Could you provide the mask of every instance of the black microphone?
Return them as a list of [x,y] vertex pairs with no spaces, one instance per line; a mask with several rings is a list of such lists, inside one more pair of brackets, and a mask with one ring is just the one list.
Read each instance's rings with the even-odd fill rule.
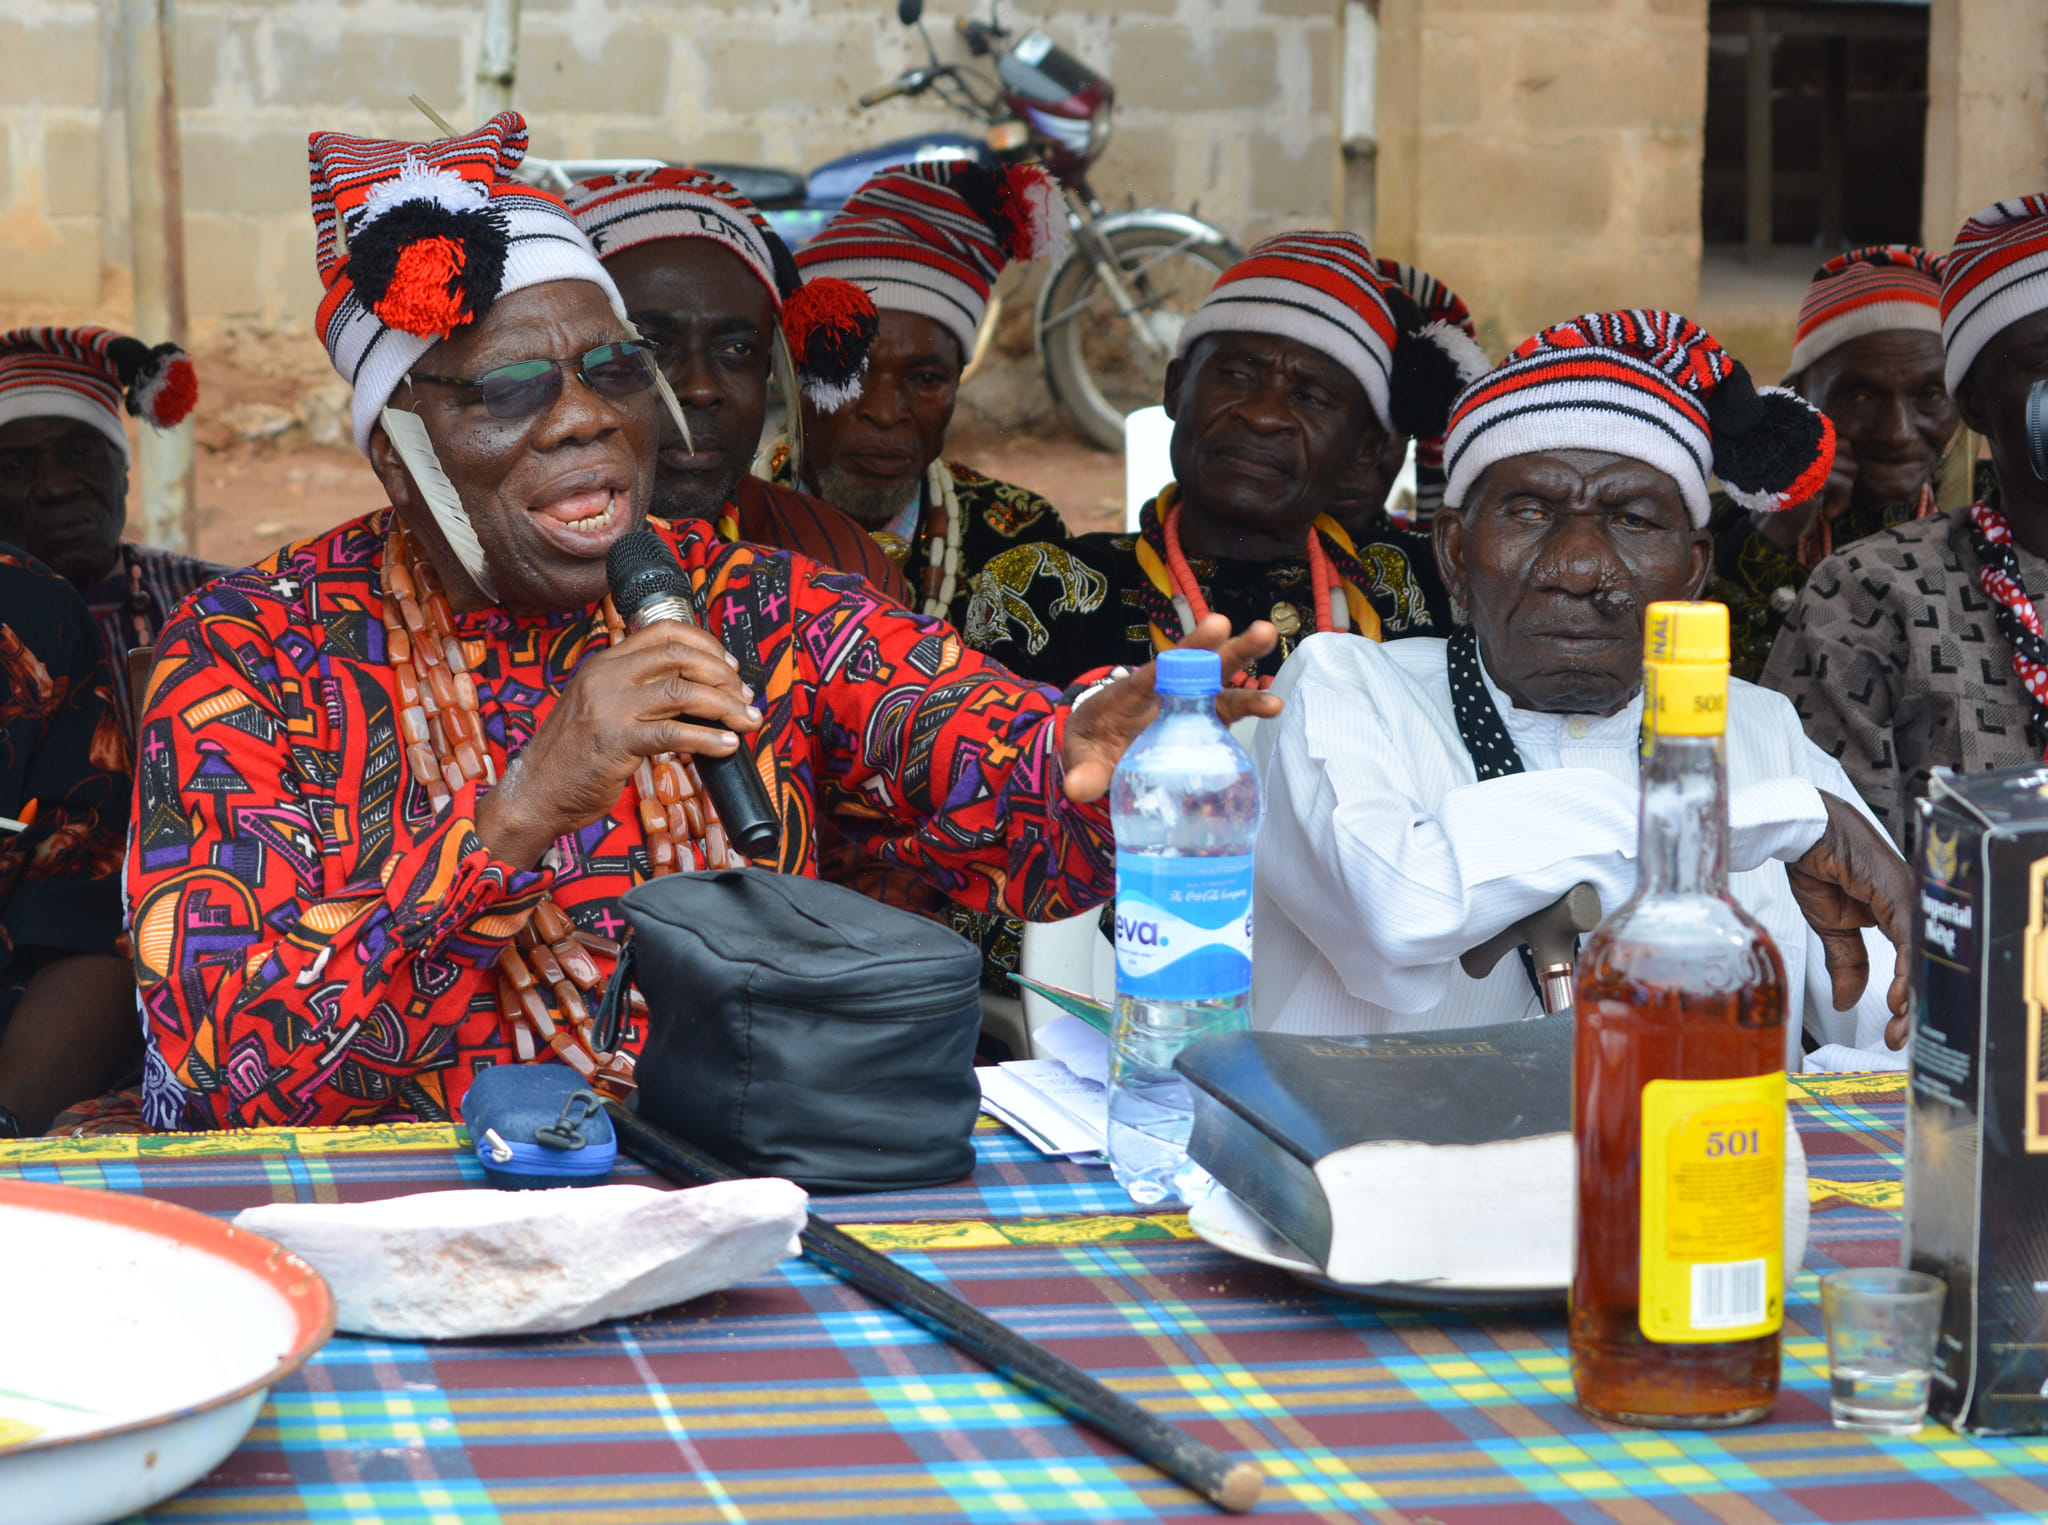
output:
[[[644,527],[628,533],[612,545],[607,554],[607,580],[614,603],[626,627],[635,632],[654,622],[667,620],[696,625],[691,587],[671,550],[658,534]],[[727,837],[743,855],[753,858],[771,857],[780,845],[780,826],[743,738],[735,753],[719,756],[697,754],[692,757]]]

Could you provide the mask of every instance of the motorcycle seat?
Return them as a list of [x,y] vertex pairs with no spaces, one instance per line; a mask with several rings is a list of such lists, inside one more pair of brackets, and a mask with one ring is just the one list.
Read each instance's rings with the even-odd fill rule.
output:
[[775,167],[742,164],[702,163],[698,167],[727,181],[757,206],[765,207],[779,203],[800,203],[806,198],[807,184],[803,176]]

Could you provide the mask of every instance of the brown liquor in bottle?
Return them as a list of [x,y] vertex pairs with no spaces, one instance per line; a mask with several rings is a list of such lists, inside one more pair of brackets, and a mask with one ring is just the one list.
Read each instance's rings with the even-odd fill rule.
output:
[[1726,688],[1726,612],[1720,605],[1653,605],[1646,654],[1645,736],[1638,886],[1635,895],[1594,934],[1578,961],[1573,1125],[1578,1149],[1578,1230],[1569,1324],[1577,1405],[1601,1418],[1660,1427],[1714,1427],[1752,1422],[1768,1413],[1779,1383],[1786,995],[1782,961],[1765,931],[1727,895],[1727,790],[1721,738]]
[[[1712,991],[1639,944],[1603,945],[1598,933],[1582,957],[1578,992],[1574,1103],[1580,1141],[1578,1168],[1579,1225],[1569,1327],[1578,1406],[1607,1419],[1672,1427],[1731,1425],[1762,1418],[1773,1402],[1779,1382],[1779,1333],[1736,1340],[1664,1343],[1649,1340],[1640,1324],[1641,1125],[1643,1084],[1658,1077],[1721,1078],[1782,1072],[1786,1061],[1782,964],[1760,928],[1746,958],[1758,980],[1742,980],[1747,989]],[[1774,1147],[1756,1149],[1756,1173],[1778,1173],[1767,1195],[1782,1219],[1782,1121]],[[1733,948],[1726,967],[1735,972],[1745,958]]]

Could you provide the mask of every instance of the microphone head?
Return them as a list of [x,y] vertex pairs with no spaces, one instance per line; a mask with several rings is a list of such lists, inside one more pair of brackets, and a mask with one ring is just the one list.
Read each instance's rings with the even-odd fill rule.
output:
[[689,608],[692,588],[668,545],[656,532],[643,526],[621,537],[608,550],[606,560],[607,583],[620,618],[631,627],[640,611],[653,602],[667,597]]

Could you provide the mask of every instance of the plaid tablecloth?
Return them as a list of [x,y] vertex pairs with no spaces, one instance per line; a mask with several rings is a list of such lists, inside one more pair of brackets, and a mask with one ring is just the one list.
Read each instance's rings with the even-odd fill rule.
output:
[[[1600,1426],[1570,1407],[1562,1314],[1421,1314],[1343,1299],[1207,1248],[1174,1216],[1137,1216],[1105,1171],[1049,1162],[985,1121],[973,1178],[950,1189],[816,1202],[827,1215],[1134,1398],[1226,1449],[1254,1453],[1270,1479],[1258,1519],[1520,1525],[1550,1521],[1742,1525],[1765,1521],[2036,1521],[2048,1514],[2048,1440],[1975,1442],[1933,1426],[1903,1441],[1853,1436],[1830,1427],[1815,1271],[1846,1264],[1896,1263],[1902,1089],[1896,1076],[1798,1079],[1793,1088],[1813,1180],[1813,1240],[1786,1326],[1784,1388],[1771,1423],[1724,1433],[1646,1432]],[[168,1521],[884,1521],[1116,1521],[1212,1517],[1208,1506],[801,1260],[756,1281],[660,1315],[559,1338],[433,1346],[339,1337],[267,1404],[246,1442],[222,1468],[148,1517]],[[257,1202],[365,1199],[480,1180],[453,1129],[395,1129],[0,1144],[0,1174],[149,1194],[222,1215]]]

